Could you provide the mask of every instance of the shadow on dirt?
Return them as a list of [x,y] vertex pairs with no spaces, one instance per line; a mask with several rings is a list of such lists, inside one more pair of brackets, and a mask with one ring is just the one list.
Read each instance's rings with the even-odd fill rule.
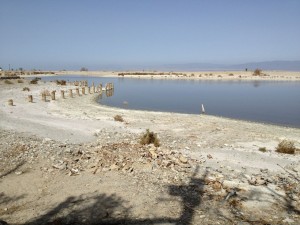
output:
[[[173,216],[168,215],[168,216],[145,218],[137,218],[131,213],[132,207],[129,202],[114,194],[110,195],[99,193],[95,193],[83,195],[76,197],[70,197],[58,205],[54,206],[51,210],[25,223],[25,225],[35,225],[39,224],[52,225],[61,225],[65,224],[74,225],[85,225],[89,224],[94,225],[109,224],[107,225],[128,224],[139,224],[143,225],[150,224],[174,224],[178,225],[201,224],[234,224],[238,222],[242,222],[260,224],[269,224],[269,222],[263,218],[253,216],[243,209],[239,203],[243,201],[238,194],[230,195],[232,191],[228,191],[226,197],[218,199],[218,195],[211,194],[204,189],[208,174],[207,170],[203,171],[203,175],[199,175],[197,167],[187,184],[173,185],[167,186],[168,193],[165,195],[169,197],[156,200],[167,207],[171,202],[169,210],[174,211]],[[290,199],[282,199],[282,196],[277,196],[277,200],[286,206],[286,212],[299,215],[299,211],[294,207]],[[252,193],[248,196],[250,200],[260,199],[261,193]],[[0,203],[12,201],[3,195],[0,195]],[[173,203],[180,200],[180,208],[176,207]]]

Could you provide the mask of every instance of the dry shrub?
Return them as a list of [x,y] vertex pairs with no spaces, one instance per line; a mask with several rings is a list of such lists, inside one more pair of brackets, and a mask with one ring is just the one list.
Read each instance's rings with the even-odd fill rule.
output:
[[140,144],[144,145],[148,145],[153,143],[155,147],[159,147],[160,146],[160,142],[158,138],[157,139],[157,134],[154,133],[149,131],[149,128],[148,130],[147,128],[146,133],[143,134],[140,139]]
[[13,82],[9,80],[5,80],[4,83],[7,84],[13,84]]
[[286,140],[284,140],[280,142],[276,148],[276,152],[288,154],[295,154],[296,148],[294,145],[294,142]]
[[66,81],[64,80],[56,80],[56,84],[59,85],[66,85]]
[[51,96],[50,91],[46,89],[46,90],[41,91],[41,95],[50,96]]
[[27,87],[25,87],[24,86],[23,91],[29,91],[31,90]]
[[20,83],[24,83],[24,81],[20,79],[16,82]]
[[268,151],[267,150],[266,147],[261,147],[260,146],[259,151],[264,152]]
[[262,70],[260,69],[255,69],[254,73],[253,74],[254,76],[258,76],[262,75]]
[[228,74],[228,76],[235,76],[233,75],[235,74],[232,73]]
[[31,83],[29,84],[37,84],[39,80],[40,80],[42,79],[37,77],[35,78],[29,82]]
[[114,119],[115,121],[124,122],[124,121],[121,115],[117,115],[113,117],[115,118]]

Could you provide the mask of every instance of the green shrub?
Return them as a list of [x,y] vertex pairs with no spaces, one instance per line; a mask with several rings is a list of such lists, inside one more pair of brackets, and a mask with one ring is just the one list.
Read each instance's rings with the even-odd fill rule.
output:
[[296,149],[294,145],[294,142],[286,140],[284,140],[280,142],[276,148],[276,152],[288,154],[295,154]]
[[143,134],[140,139],[140,144],[144,145],[148,145],[153,143],[155,147],[159,147],[160,146],[160,142],[158,138],[157,139],[157,134],[154,133],[149,131],[149,128],[148,130],[147,128],[146,133]]

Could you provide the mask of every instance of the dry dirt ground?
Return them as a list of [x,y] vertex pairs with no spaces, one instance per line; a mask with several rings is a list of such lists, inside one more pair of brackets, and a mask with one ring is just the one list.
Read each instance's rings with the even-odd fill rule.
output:
[[[115,109],[99,105],[96,101],[100,93],[70,97],[66,94],[65,100],[60,97],[60,90],[68,90],[76,87],[69,84],[62,86],[52,83],[29,84],[26,80],[19,84],[16,80],[10,85],[0,80],[0,220],[5,221],[9,224],[300,224],[300,155],[299,150],[293,155],[278,153],[275,150],[279,142],[286,139],[294,142],[298,149],[300,146],[300,130],[296,129],[234,120],[203,115],[191,115]],[[155,132],[160,140],[160,147],[139,144],[140,138],[147,128]],[[40,95],[45,90],[56,90],[57,96],[56,100],[42,101]],[[29,94],[33,95],[34,103],[29,103],[26,99]],[[121,115],[125,122],[114,121],[116,115]],[[14,106],[7,105],[7,99],[13,99]],[[259,147],[266,147],[266,152],[259,151]],[[23,91],[23,87],[29,87],[30,91]]]

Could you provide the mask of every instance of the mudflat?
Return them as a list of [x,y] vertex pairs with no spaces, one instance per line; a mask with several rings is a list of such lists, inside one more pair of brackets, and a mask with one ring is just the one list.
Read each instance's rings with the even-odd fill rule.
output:
[[[210,116],[128,110],[105,107],[96,102],[99,93],[84,94],[77,95],[74,84],[68,83],[64,86],[51,82],[32,84],[23,80],[11,80],[12,85],[0,80],[0,218],[11,224],[205,224],[236,224],[240,222],[262,224],[300,223],[300,189],[299,185],[300,169],[300,129],[248,122]],[[147,129],[156,134],[161,146],[141,145],[140,139]],[[285,154],[276,152],[276,148],[282,140],[289,140],[295,144],[295,154]],[[266,79],[300,80],[299,72],[283,75],[267,73]],[[48,94],[55,90],[56,100],[47,95],[45,102],[41,97],[42,92]],[[207,78],[221,79],[218,74],[210,76],[208,72]],[[117,114],[122,118],[123,122],[113,119]],[[237,74],[225,76],[229,79],[240,76]],[[28,95],[32,95],[34,102],[28,102]],[[73,98],[68,95],[69,89],[73,89]],[[61,90],[65,90],[65,99],[60,96]],[[101,74],[118,76],[117,72],[111,73]],[[181,79],[176,75],[169,75],[173,79]],[[12,106],[7,103],[10,98],[14,101]],[[90,72],[79,74],[97,75]],[[71,71],[61,74],[76,74]]]

